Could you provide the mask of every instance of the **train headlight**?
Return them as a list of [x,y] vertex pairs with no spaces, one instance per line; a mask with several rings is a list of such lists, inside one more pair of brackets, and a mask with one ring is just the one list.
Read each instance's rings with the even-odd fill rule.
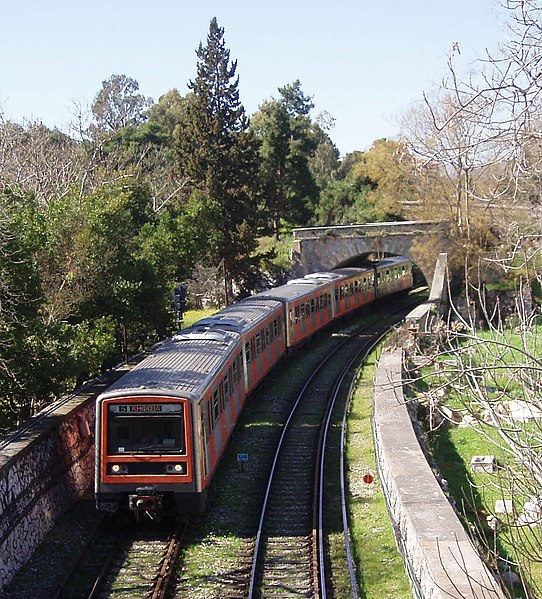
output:
[[185,474],[186,472],[186,468],[184,463],[178,463],[174,464],[167,464],[166,468],[166,472],[168,473],[175,474]]
[[127,465],[123,464],[113,464],[111,467],[111,472],[114,474],[125,474],[129,471]]

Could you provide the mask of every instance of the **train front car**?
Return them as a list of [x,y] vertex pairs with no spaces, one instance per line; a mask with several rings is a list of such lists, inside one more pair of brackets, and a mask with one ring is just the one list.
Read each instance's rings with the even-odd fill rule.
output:
[[[129,509],[138,517],[144,514],[157,518],[164,510],[187,512],[200,511],[205,503],[207,486],[229,433],[233,429],[237,408],[244,400],[239,361],[239,335],[217,331],[188,329],[157,346],[153,353],[98,397],[96,408],[96,451],[95,492],[97,509],[106,512]],[[225,378],[229,381],[225,397],[223,382]],[[220,381],[222,385],[220,395],[215,388]]]

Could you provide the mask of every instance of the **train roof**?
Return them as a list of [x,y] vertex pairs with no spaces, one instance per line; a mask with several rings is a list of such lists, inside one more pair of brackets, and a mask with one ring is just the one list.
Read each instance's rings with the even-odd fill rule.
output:
[[294,279],[283,285],[257,294],[252,298],[259,299],[275,299],[284,302],[289,302],[311,294],[320,289],[325,290],[329,283],[327,280],[299,278],[301,279]]
[[409,264],[411,263],[410,259],[400,256],[391,256],[380,260],[377,264],[377,268],[384,268],[387,266],[391,266],[403,264]]
[[256,298],[250,297],[229,306],[219,312],[198,321],[194,325],[194,327],[218,327],[243,333],[252,329],[265,319],[270,315],[281,310],[282,305],[281,301],[268,298]]
[[362,267],[346,267],[334,269],[331,271],[311,273],[305,276],[305,278],[309,278],[326,279],[332,281],[365,274],[370,274],[374,272],[374,267],[370,266],[364,266]]
[[198,396],[231,354],[240,337],[236,332],[191,327],[179,333],[155,347],[154,351],[103,393],[99,398],[107,398],[134,395],[165,394],[193,398]]

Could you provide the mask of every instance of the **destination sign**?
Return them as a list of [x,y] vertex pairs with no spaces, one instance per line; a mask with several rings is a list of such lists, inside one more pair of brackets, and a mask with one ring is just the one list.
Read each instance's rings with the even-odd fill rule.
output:
[[183,408],[181,404],[174,404],[170,403],[164,404],[142,403],[136,404],[110,404],[109,409],[110,413],[117,414],[131,415],[148,414],[178,414],[182,413]]

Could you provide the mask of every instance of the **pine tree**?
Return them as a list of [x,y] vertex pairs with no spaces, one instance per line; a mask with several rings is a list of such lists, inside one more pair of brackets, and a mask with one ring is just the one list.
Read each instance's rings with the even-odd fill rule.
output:
[[[256,140],[248,129],[248,120],[239,98],[237,68],[237,61],[230,62],[230,53],[225,44],[224,31],[213,17],[210,24],[206,47],[201,44],[197,51],[197,77],[187,85],[192,90],[185,115],[178,130],[177,145],[177,154],[182,174],[189,177],[192,201],[200,204],[198,212],[206,214],[207,222],[201,225],[213,228],[212,242],[207,250],[211,264],[223,266],[226,289],[226,299],[231,298],[232,281],[236,282],[241,288],[249,287],[256,265],[252,255],[256,247],[259,190],[258,179],[258,154]],[[206,204],[205,211],[201,211],[201,201]]]

